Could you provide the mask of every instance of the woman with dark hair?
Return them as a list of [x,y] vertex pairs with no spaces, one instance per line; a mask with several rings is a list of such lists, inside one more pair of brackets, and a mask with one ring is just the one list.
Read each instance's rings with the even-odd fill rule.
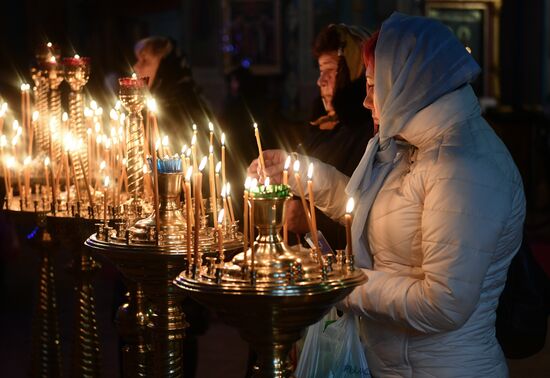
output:
[[[359,162],[373,133],[373,126],[370,111],[360,104],[365,96],[365,85],[364,68],[361,57],[361,45],[370,34],[361,27],[340,24],[330,24],[317,35],[313,45],[313,53],[319,63],[319,76],[317,82],[320,93],[314,112],[314,118],[308,126],[307,133],[298,151],[333,166],[346,175],[350,176]],[[343,249],[345,245],[345,229],[318,210],[316,216],[318,228],[323,234],[333,249]],[[287,206],[289,231],[300,234],[308,232],[307,223],[300,200],[291,200]]]
[[[316,204],[334,219],[343,221],[347,196],[354,197],[357,203],[352,226],[352,243],[356,256],[356,263],[369,279],[358,287],[340,304],[340,308],[360,315],[364,346],[370,370],[375,377],[504,377],[508,375],[506,361],[495,336],[496,309],[511,260],[521,245],[526,206],[521,177],[507,149],[481,115],[479,104],[470,84],[480,72],[479,66],[447,27],[436,20],[396,13],[383,23],[378,35],[364,46],[367,84],[364,106],[370,109],[379,131],[370,141],[363,157],[351,178],[320,162],[316,162],[317,183],[315,191]],[[280,179],[286,153],[282,151],[265,151],[266,173],[275,183]],[[257,160],[249,168],[249,175],[257,172]]]

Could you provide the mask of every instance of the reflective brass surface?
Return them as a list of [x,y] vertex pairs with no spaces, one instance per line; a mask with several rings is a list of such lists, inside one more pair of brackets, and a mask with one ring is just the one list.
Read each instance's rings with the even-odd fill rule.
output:
[[[299,339],[304,328],[317,321],[336,303],[352,291],[354,287],[367,281],[364,274],[340,258],[335,265],[330,257],[321,262],[311,252],[294,252],[284,244],[279,234],[284,218],[284,204],[286,198],[267,199],[263,198],[254,198],[254,218],[258,233],[252,249],[233,258],[230,262],[210,263],[211,266],[202,266],[196,275],[183,271],[175,280],[176,285],[189,293],[195,300],[220,313],[225,320],[239,329],[243,338],[248,341],[258,354],[258,360],[253,373],[258,377],[290,377],[292,372],[287,362],[287,355],[292,343]],[[254,268],[252,268],[252,251],[254,251]]]

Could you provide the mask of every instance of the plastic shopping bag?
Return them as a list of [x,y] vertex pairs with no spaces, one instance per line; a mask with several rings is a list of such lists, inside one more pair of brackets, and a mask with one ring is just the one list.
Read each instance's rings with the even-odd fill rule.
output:
[[309,327],[295,374],[296,378],[367,378],[371,377],[359,337],[354,314],[346,314],[334,321],[330,319],[330,314],[317,323]]

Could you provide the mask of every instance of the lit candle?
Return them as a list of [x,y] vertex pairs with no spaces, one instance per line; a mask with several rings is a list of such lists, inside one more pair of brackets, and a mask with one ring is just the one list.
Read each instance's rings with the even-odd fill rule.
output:
[[320,248],[319,247],[318,236],[317,231],[316,218],[314,202],[313,185],[312,179],[313,173],[313,163],[310,163],[308,167],[308,179],[307,184],[308,192],[310,207],[311,220],[312,232],[312,236],[316,249]]
[[209,149],[209,181],[210,199],[211,205],[212,219],[217,219],[217,209],[215,183],[214,159],[213,156],[213,146],[214,145],[210,144]]
[[64,155],[63,164],[65,172],[65,182],[67,194],[67,198],[66,200],[68,204],[70,201],[70,181],[69,164],[68,160],[69,150],[71,147],[72,143],[73,143],[71,134],[67,132],[64,137],[64,149],[65,153]]
[[221,265],[223,265],[225,258],[223,246],[223,234],[222,223],[224,220],[224,210],[222,209],[219,214],[217,221],[218,243],[218,250],[220,262]]
[[15,163],[15,159],[13,156],[9,156],[7,159],[6,163],[7,169],[7,180],[9,188],[9,190],[7,191],[8,199],[10,196],[12,191],[11,174],[11,170],[13,167]]
[[[283,173],[283,185],[288,185],[288,170],[290,166],[291,159],[290,154],[286,159],[285,161]],[[288,244],[288,225],[286,213],[284,217],[283,230],[283,238],[284,244]]]
[[49,202],[49,192],[50,188],[49,181],[49,172],[50,158],[48,157],[47,156],[44,160],[44,171],[47,195],[46,194],[46,198]]
[[233,224],[235,221],[234,214],[231,197],[230,183],[228,182],[226,185],[226,192],[227,200],[229,208],[230,222],[230,224]]
[[194,133],[191,142],[191,151],[193,162],[193,167],[195,172],[199,171],[198,170],[197,153],[196,149],[197,137]]
[[2,133],[4,124],[4,118],[7,111],[8,105],[6,102],[3,102],[1,106],[0,104],[0,133]]
[[246,257],[248,246],[248,217],[249,197],[250,177],[247,177],[244,184],[245,191],[244,189],[243,204],[243,242],[244,262],[246,265]]
[[29,145],[28,149],[29,155],[33,156],[32,155],[33,149],[33,145],[34,129],[38,127],[39,113],[38,111],[34,111],[32,114],[32,123],[29,130]]
[[213,146],[213,143],[214,127],[212,122],[208,122],[209,131],[210,137],[210,146]]
[[189,273],[192,259],[191,248],[191,229],[192,225],[191,206],[191,186],[190,181],[192,176],[193,168],[188,166],[187,172],[185,178],[185,192],[186,214],[186,234],[187,256],[187,270]]
[[216,190],[216,194],[222,195],[221,194],[220,178],[221,162],[219,162],[216,164],[215,171],[215,178]]
[[346,230],[347,253],[348,260],[349,262],[349,257],[353,255],[352,241],[351,234],[352,220],[352,216],[351,214],[353,210],[354,206],[354,201],[352,197],[350,197],[346,205],[346,212],[345,216]]
[[[254,199],[251,195],[252,199],[249,203],[249,241],[251,249],[251,271],[254,271],[255,265],[255,255],[254,244],[255,240],[254,223]],[[258,185],[257,179],[253,178],[250,183],[250,192],[254,192]]]
[[31,156],[26,156],[23,163],[24,165],[24,174],[25,194],[25,201],[27,201],[31,190],[30,185],[30,183],[29,166],[32,160]]
[[104,223],[106,227],[107,225],[107,205],[108,189],[110,184],[110,180],[109,176],[105,176],[103,184],[104,190],[103,195],[104,193],[104,209],[103,213]]
[[[222,196],[223,209],[221,210],[225,213],[228,211],[227,200],[226,186],[224,185],[222,185],[221,198]],[[227,223],[227,218],[226,221]]]
[[258,149],[259,153],[259,158],[261,174],[265,176],[265,163],[263,155],[263,149],[262,151],[261,141],[260,137],[257,123],[254,123],[253,125]]
[[[312,225],[310,212],[307,205],[305,198],[300,176],[299,171],[300,164],[299,160],[296,160],[293,167],[294,171],[295,180],[299,191],[300,197],[306,218],[311,235],[313,236],[313,229]],[[319,255],[319,263],[322,264],[322,260]]]
[[158,180],[157,154],[157,149],[159,148],[159,144],[157,142],[154,147],[155,149],[153,153],[152,163],[153,167],[153,179],[154,183],[153,188],[153,192],[155,212],[156,222],[155,221],[156,233],[156,238],[157,244],[159,239],[160,225],[159,203]]
[[166,135],[164,135],[162,139],[162,154],[166,156],[170,156],[171,155],[171,151],[169,145],[169,137]]
[[199,192],[200,200],[199,202],[202,216],[205,216],[205,211],[203,202],[202,189],[202,172],[206,166],[207,162],[207,158],[205,155],[201,160],[199,165],[198,170],[200,174],[200,180]]
[[225,133],[222,133],[221,140],[221,159],[222,179],[222,186],[225,186],[226,184],[225,162]]
[[30,85],[26,83],[24,83],[20,85],[21,91],[21,120],[26,134],[29,135],[30,121],[30,115],[28,112],[28,108],[27,101],[31,102],[30,101],[29,93]]
[[201,171],[206,163],[206,159],[203,159],[198,169],[195,174],[195,183],[194,187],[195,201],[195,210],[194,245],[194,258],[195,264],[199,264],[199,237],[201,224],[200,220],[201,208],[200,204],[202,201],[201,197],[202,175]]

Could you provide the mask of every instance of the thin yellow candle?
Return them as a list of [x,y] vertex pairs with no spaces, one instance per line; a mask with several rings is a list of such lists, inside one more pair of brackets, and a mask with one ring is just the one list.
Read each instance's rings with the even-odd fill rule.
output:
[[225,213],[223,209],[222,209],[219,214],[217,221],[218,244],[218,250],[220,262],[223,265],[225,258],[223,244],[223,229],[222,224],[224,220],[224,215]]
[[153,167],[153,179],[154,183],[153,188],[154,206],[155,210],[155,216],[156,240],[158,244],[160,232],[160,222],[159,203],[158,180],[157,154],[156,150],[158,149],[158,144],[155,145],[155,150],[153,153],[152,163]]
[[197,139],[196,134],[194,134],[191,141],[191,151],[193,162],[193,167],[195,172],[199,171],[198,170],[198,166],[197,155],[196,147]]
[[10,195],[12,190],[11,175],[11,169],[14,167],[15,163],[15,159],[13,156],[9,156],[7,159],[6,163],[7,169],[7,180],[9,188],[9,189],[7,192],[8,198]]
[[213,139],[214,131],[214,127],[212,122],[208,122],[209,131],[210,139],[210,146],[213,146]]
[[244,184],[244,189],[245,187],[243,198],[243,243],[244,261],[246,264],[246,258],[248,246],[248,209],[249,197],[250,177],[247,177]]
[[32,123],[29,130],[29,148],[28,146],[29,155],[32,155],[33,149],[33,144],[34,130],[36,125],[37,125],[39,118],[39,112],[35,110],[32,114]]
[[263,149],[262,151],[261,141],[260,137],[257,123],[254,123],[253,125],[259,154],[259,160],[260,164],[261,174],[265,176],[265,163],[263,155]]
[[213,154],[213,147],[210,143],[209,150],[209,185],[210,195],[211,209],[213,220],[217,219],[217,211],[215,183],[214,159]]
[[63,162],[65,173],[65,182],[67,194],[67,203],[71,202],[70,201],[70,175],[69,171],[68,152],[71,147],[72,141],[72,137],[70,133],[66,133],[64,139],[64,151]]
[[110,178],[109,176],[105,176],[103,184],[103,189],[104,189],[103,193],[104,201],[103,217],[104,221],[104,225],[107,226],[107,204],[108,190],[110,183]]
[[[249,241],[251,249],[251,271],[254,271],[255,263],[254,238],[255,240],[254,233],[255,235],[254,228],[254,200],[252,194],[252,198],[249,202]],[[252,179],[250,183],[250,191],[251,193],[255,191],[258,185],[257,179]]]
[[230,224],[233,224],[235,221],[234,213],[232,204],[231,195],[230,185],[229,181],[226,185],[226,193],[229,210],[230,220]]
[[311,220],[312,230],[312,236],[316,250],[319,248],[316,220],[313,189],[313,179],[312,181],[313,173],[313,163],[310,163],[308,167],[308,179],[307,184],[308,192],[310,207]]
[[345,216],[346,230],[347,253],[348,260],[349,262],[349,257],[353,255],[352,241],[351,234],[352,220],[352,216],[351,214],[353,210],[354,206],[354,199],[350,196],[346,205],[346,212]]
[[206,166],[207,162],[207,158],[205,155],[201,160],[199,165],[198,170],[200,174],[201,184],[199,187],[200,203],[201,216],[205,216],[205,212],[204,205],[202,199],[203,199],[202,192],[202,172]]
[[2,133],[4,124],[4,118],[8,108],[8,104],[5,102],[3,102],[0,106],[0,133]]
[[[288,185],[288,170],[290,166],[291,158],[292,157],[288,156],[285,161],[283,173],[283,185]],[[284,244],[288,244],[288,223],[286,214],[284,218],[283,229],[283,238]]]
[[226,184],[226,180],[225,161],[225,133],[222,133],[221,140],[221,159],[222,179],[222,186],[225,186]]
[[195,193],[195,210],[194,245],[194,258],[195,264],[199,264],[199,237],[201,224],[200,219],[201,210],[200,209],[200,204],[202,201],[201,197],[202,175],[201,171],[203,167],[201,161],[201,165],[195,174],[194,195]]
[[215,175],[216,193],[220,195],[221,195],[220,177],[221,163],[222,162],[217,162],[215,169]]
[[30,85],[25,83],[24,83],[20,85],[21,91],[21,120],[26,133],[28,136],[28,126],[29,128],[28,119],[29,115],[27,112],[27,100],[28,90],[30,89]]
[[[224,185],[222,185],[222,189],[221,193],[223,208],[224,213],[226,213],[228,212],[227,199],[226,186]],[[227,217],[225,220],[225,224],[227,224]]]
[[32,160],[31,156],[26,156],[23,163],[24,167],[24,175],[25,195],[25,200],[27,200],[29,196],[29,191],[31,190],[30,185],[30,181],[29,166]]
[[190,181],[192,176],[193,168],[188,166],[187,172],[185,178],[185,192],[186,214],[186,235],[187,257],[187,271],[189,274],[192,259],[191,246],[191,230],[192,226],[191,205],[191,186]]

